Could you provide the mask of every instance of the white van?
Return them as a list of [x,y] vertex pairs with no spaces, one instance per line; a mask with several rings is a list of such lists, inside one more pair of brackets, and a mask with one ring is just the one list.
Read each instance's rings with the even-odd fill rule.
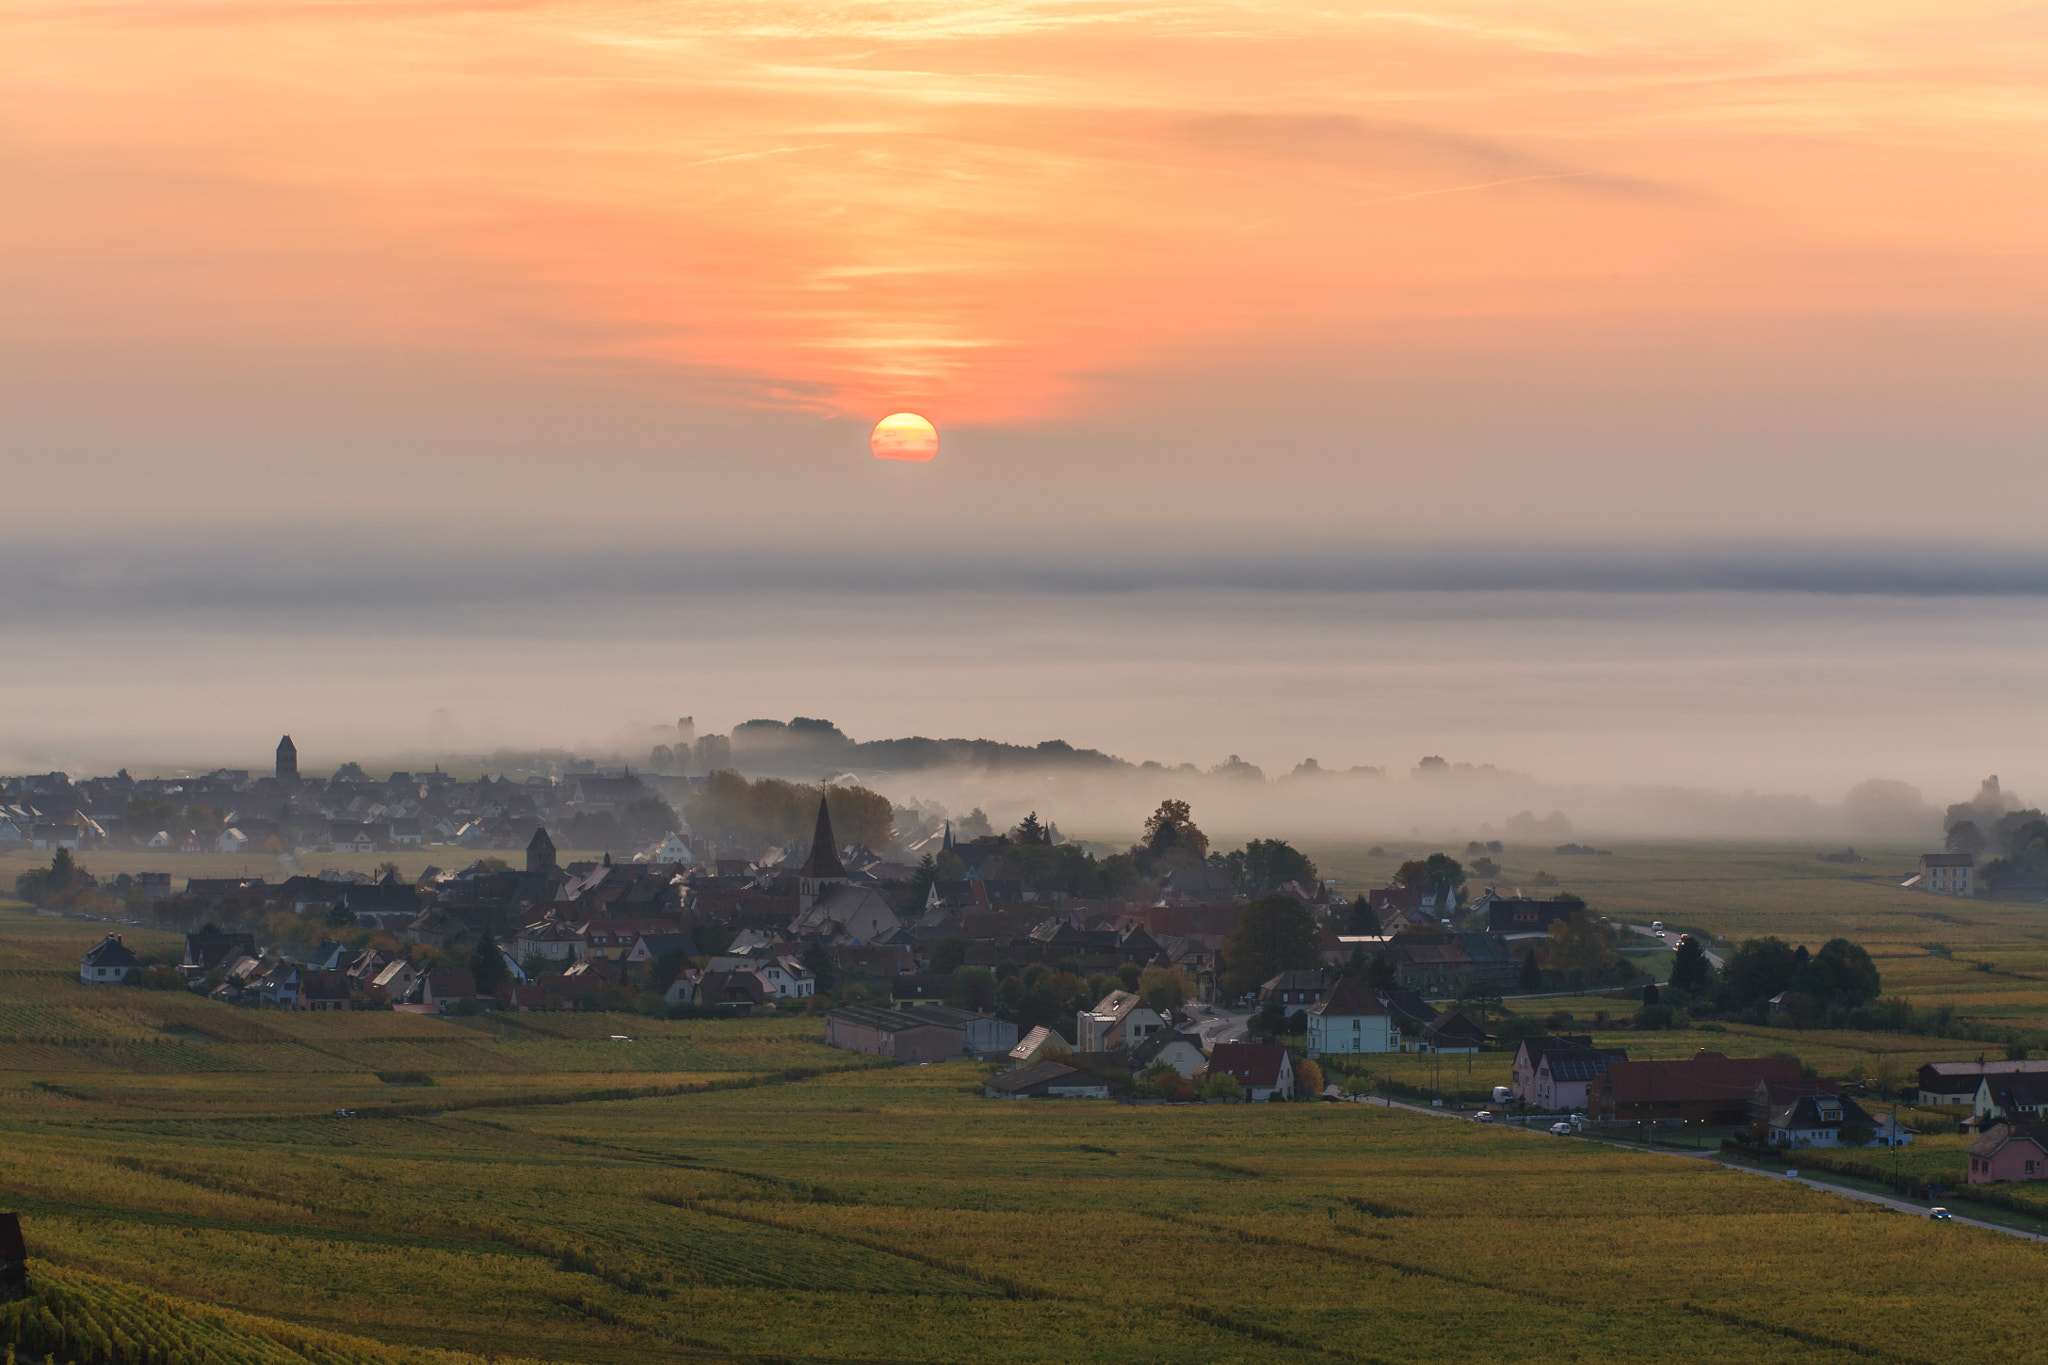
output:
[[1512,1092],[1510,1087],[1497,1085],[1492,1088],[1492,1100],[1496,1103],[1505,1103],[1511,1099]]

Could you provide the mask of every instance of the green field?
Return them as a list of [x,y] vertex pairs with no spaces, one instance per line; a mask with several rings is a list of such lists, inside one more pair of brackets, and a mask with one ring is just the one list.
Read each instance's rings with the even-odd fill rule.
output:
[[[294,1015],[233,1009],[180,994],[77,985],[73,964],[95,927],[0,909],[0,1206],[20,1210],[32,1245],[36,1313],[0,1311],[0,1328],[39,1358],[125,1365],[524,1359],[618,1365],[679,1359],[824,1362],[1429,1361],[1932,1361],[2028,1355],[2048,1247],[1881,1211],[1705,1162],[1350,1105],[1132,1107],[1093,1102],[1009,1103],[983,1099],[972,1063],[899,1069],[823,1048],[813,1019],[659,1022],[615,1016]],[[1880,1045],[1946,1056],[1932,1041],[1808,1033],[1797,1050],[1840,1061]],[[1631,1047],[1671,1055],[1703,1040],[1698,1034],[1632,1035]],[[1930,1169],[1961,1160],[1952,1140],[1912,1154]],[[1781,1050],[1734,1029],[1718,1041],[1730,1052]],[[427,1072],[432,1086],[389,1086],[377,1072]]]

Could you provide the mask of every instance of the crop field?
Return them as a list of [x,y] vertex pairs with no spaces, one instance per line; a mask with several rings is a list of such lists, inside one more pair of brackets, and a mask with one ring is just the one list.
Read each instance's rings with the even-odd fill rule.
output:
[[[236,1010],[172,993],[81,986],[66,977],[91,928],[0,911],[0,1206],[20,1210],[32,1246],[36,1312],[0,1310],[0,1331],[37,1359],[131,1365],[534,1361],[1101,1362],[1585,1360],[1815,1362],[2041,1358],[2034,1324],[2048,1247],[1878,1210],[1708,1163],[1357,1105],[1157,1106],[984,1100],[974,1063],[888,1068],[821,1046],[815,1020],[632,1022],[633,1042],[611,1042],[616,1016],[287,1015]],[[1860,1054],[1869,1037],[1809,1034],[1806,1046]],[[417,1070],[432,1086],[388,1086],[376,1073]],[[1697,1035],[1630,1035],[1675,1053]],[[217,1059],[211,1066],[157,1065],[161,1054]],[[1953,1141],[1912,1157],[1938,1165]]]

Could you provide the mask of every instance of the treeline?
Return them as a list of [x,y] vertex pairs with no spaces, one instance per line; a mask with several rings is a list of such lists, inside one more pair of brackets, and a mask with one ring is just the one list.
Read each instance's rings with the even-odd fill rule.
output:
[[887,797],[866,788],[803,784],[770,777],[750,780],[730,768],[712,773],[684,805],[684,816],[694,834],[725,844],[754,849],[776,846],[802,854],[808,851],[815,825],[819,799],[825,798],[838,843],[858,843],[880,852],[893,842],[893,810]]

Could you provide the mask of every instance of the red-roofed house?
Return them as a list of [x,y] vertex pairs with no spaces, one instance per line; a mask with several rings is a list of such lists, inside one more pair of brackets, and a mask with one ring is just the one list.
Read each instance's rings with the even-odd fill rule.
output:
[[1287,1048],[1278,1044],[1218,1043],[1212,1051],[1206,1071],[1208,1075],[1229,1074],[1244,1088],[1248,1098],[1254,1101],[1291,1100],[1294,1094],[1294,1074]]
[[1798,1059],[1783,1057],[1731,1059],[1717,1052],[1702,1051],[1685,1060],[1632,1061],[1614,1060],[1588,1087],[1589,1113],[1594,1119],[1630,1122],[1678,1120],[1733,1125],[1748,1123],[1750,1101],[1760,1082],[1792,1086],[1801,1080]]

